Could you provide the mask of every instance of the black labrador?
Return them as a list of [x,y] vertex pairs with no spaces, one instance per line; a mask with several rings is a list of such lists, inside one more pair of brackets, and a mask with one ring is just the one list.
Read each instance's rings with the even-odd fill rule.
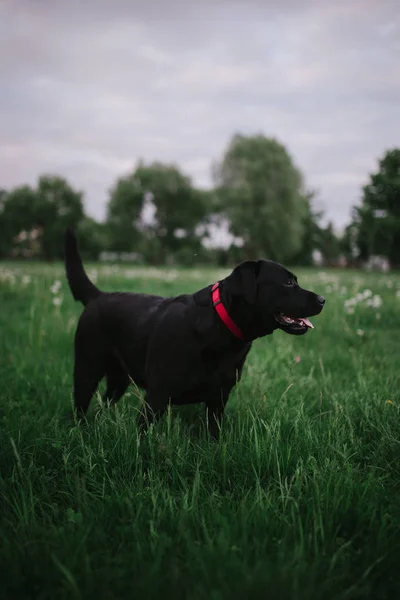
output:
[[324,298],[299,286],[295,275],[278,263],[265,260],[247,261],[237,266],[229,276],[194,293],[171,298],[135,293],[106,293],[99,290],[89,279],[83,267],[74,233],[68,229],[65,240],[65,257],[67,278],[74,298],[86,305],[77,327],[75,339],[74,392],[75,410],[79,418],[85,416],[91,399],[101,379],[105,376],[107,384],[105,399],[112,404],[120,399],[132,380],[140,388],[146,390],[146,400],[141,410],[139,421],[140,428],[144,429],[163,414],[170,403],[179,405],[204,402],[208,411],[209,433],[217,439],[225,407],[232,389],[240,379],[245,361],[254,339],[273,333],[277,328],[294,335],[304,335],[312,325],[308,318],[320,314],[325,302]]

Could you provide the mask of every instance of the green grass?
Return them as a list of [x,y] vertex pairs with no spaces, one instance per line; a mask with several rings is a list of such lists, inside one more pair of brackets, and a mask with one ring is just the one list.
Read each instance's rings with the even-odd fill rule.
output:
[[[89,424],[75,427],[66,419],[72,406],[71,385],[73,336],[80,309],[70,296],[60,266],[2,264],[0,268],[0,519],[0,553],[1,597],[47,599],[86,598],[261,599],[317,600],[396,597],[400,591],[400,455],[399,386],[400,277],[396,275],[369,275],[351,272],[300,271],[300,283],[328,297],[324,314],[313,319],[316,329],[300,339],[278,332],[254,344],[240,386],[232,393],[220,444],[211,443],[205,436],[202,406],[175,409],[139,443],[134,419],[141,400],[132,388],[115,410],[95,410],[100,404],[99,396],[93,399]],[[100,288],[171,294],[194,291],[222,275],[214,271],[176,271],[97,267]],[[378,309],[360,302],[349,315],[343,301],[366,289],[381,296],[383,303]],[[53,294],[50,288],[56,279],[62,280],[61,290]],[[54,306],[53,297],[63,297],[61,306]]]

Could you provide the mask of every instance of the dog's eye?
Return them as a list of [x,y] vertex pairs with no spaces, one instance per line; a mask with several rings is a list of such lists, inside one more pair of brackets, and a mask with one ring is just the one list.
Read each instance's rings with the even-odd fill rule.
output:
[[295,282],[293,278],[291,278],[287,281],[286,285],[290,286],[294,286]]

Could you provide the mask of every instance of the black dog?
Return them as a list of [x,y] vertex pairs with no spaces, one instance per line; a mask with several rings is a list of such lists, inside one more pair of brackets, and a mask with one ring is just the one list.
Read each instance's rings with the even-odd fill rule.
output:
[[222,417],[230,392],[241,376],[244,363],[254,340],[280,329],[290,334],[301,335],[313,326],[307,317],[319,314],[325,302],[324,298],[300,287],[295,276],[280,264],[265,260],[243,262],[226,278],[195,293],[171,298],[132,293],[103,293],[86,276],[78,250],[75,236],[71,230],[66,232],[65,251],[67,277],[74,298],[86,306],[80,318],[75,337],[74,394],[75,410],[79,416],[85,416],[92,396],[104,375],[107,382],[106,399],[111,403],[117,403],[133,379],[137,386],[146,390],[146,399],[139,418],[140,427],[144,428],[163,414],[169,404],[205,403],[208,413],[210,435],[217,439]]

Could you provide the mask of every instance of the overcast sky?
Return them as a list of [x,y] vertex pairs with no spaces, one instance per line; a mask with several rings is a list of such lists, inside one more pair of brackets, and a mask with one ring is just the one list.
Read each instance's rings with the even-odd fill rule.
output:
[[199,186],[211,186],[211,162],[221,157],[233,132],[248,134],[261,132],[285,143],[309,187],[319,190],[319,205],[339,227],[349,220],[349,208],[360,200],[360,190],[385,149],[400,145],[400,0],[279,0],[185,0],[0,0],[0,187],[8,188],[21,183],[34,183],[40,173],[58,173],[68,178],[74,186],[84,191],[88,213],[103,219],[108,191],[115,179],[133,168],[138,158],[178,163]]

